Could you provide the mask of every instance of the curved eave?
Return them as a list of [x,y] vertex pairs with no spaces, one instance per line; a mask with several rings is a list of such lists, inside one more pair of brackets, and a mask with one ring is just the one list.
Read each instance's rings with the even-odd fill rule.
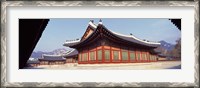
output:
[[62,45],[64,46],[68,46],[66,47],[71,46],[72,46],[80,42],[80,40],[75,40],[77,41],[67,41]]
[[104,25],[103,28],[114,36],[120,39],[125,40],[131,43],[134,43],[146,46],[151,47],[155,47],[155,48],[161,45],[160,44],[160,43],[153,42],[149,42],[141,40],[142,39],[137,38],[134,36],[125,35],[118,33],[112,31],[107,29]]
[[67,58],[69,57],[73,57],[77,55],[78,55],[78,51],[75,49],[71,50],[68,54],[62,56],[64,57]]
[[75,45],[79,43],[80,42],[76,42],[74,43],[64,43],[63,46],[69,47]]

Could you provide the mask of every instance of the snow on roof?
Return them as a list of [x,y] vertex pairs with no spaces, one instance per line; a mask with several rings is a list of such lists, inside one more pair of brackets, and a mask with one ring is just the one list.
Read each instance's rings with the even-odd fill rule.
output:
[[[132,35],[126,35],[115,32],[110,30],[111,32],[117,35],[127,37],[132,38],[144,43],[151,44],[158,44],[159,45],[161,43],[155,42],[151,42],[142,40]],[[97,28],[97,27],[94,23],[90,21],[89,24],[95,28]],[[102,25],[103,24],[101,18],[99,21],[99,24],[97,25],[101,24]]]
[[91,26],[96,29],[97,27],[94,23],[90,21],[89,24]]
[[[112,31],[108,29],[108,30],[114,34],[118,35],[119,36],[126,37],[132,39],[134,39],[138,41],[143,43],[148,44],[160,45],[162,43],[155,42],[144,40],[142,40],[132,35],[126,35]],[[73,44],[77,43],[81,41],[81,39],[77,40],[73,40],[67,41],[63,44],[66,46],[71,45],[75,45]],[[97,27],[99,25],[102,25],[102,21],[100,20],[98,25],[93,23],[93,21],[90,21],[89,24],[90,26],[96,29]]]
[[73,49],[67,53],[67,55],[73,52],[75,49]]
[[132,38],[144,43],[151,44],[158,44],[159,45],[161,43],[155,42],[150,42],[142,40],[132,35],[126,35],[112,31],[110,29],[111,32],[117,35],[127,37]]
[[101,19],[99,20],[99,24],[101,24],[102,26],[103,23]]
[[42,60],[65,60],[65,57],[64,59],[62,55],[50,55],[44,54],[43,53],[42,58],[39,59]]
[[64,45],[67,44],[80,42],[80,39],[76,40],[67,40],[64,44]]
[[63,56],[66,57],[73,56],[78,54],[78,51],[75,49],[72,50],[65,55]]

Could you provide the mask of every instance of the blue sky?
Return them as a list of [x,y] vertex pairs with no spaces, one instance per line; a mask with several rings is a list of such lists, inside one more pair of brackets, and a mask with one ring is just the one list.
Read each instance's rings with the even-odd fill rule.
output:
[[[171,20],[165,19],[161,19],[155,18],[157,19],[152,19],[144,18],[146,19],[132,18],[102,18],[103,24],[104,25],[110,30],[123,34],[128,35],[131,33],[135,36],[140,39],[145,39],[151,41],[158,41],[163,40],[169,43],[175,44],[177,39],[181,37],[181,33],[174,24],[169,21]],[[81,38],[85,31],[87,27],[90,20],[94,20],[94,23],[98,24],[99,20],[99,18],[94,18],[96,19],[90,18],[68,18],[64,19],[59,18],[61,19],[50,19],[50,20],[47,26],[35,48],[34,51],[52,51],[59,48],[66,48],[63,44],[66,40],[70,40],[74,39]]]

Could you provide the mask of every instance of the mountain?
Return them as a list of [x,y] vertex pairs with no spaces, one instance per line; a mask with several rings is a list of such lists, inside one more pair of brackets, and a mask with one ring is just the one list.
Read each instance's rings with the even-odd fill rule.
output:
[[61,49],[56,49],[51,52],[53,56],[54,55],[60,55],[64,54],[69,50],[67,50],[64,48],[59,48]]
[[161,45],[160,47],[166,49],[168,51],[170,51],[174,49],[175,45],[173,44],[167,43],[167,42],[163,40],[158,42],[162,44]]
[[72,49],[67,48],[69,49],[62,48],[58,48],[60,49],[56,49],[54,50],[49,52],[39,51],[33,51],[30,57],[31,58],[41,58],[42,56],[42,54],[55,55],[61,55],[66,53]]

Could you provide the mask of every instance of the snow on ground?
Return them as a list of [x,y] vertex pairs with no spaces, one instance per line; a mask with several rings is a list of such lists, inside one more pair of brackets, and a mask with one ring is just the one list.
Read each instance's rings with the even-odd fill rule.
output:
[[62,65],[41,65],[37,67],[27,67],[24,69],[58,69],[75,70],[142,70],[147,69],[151,70],[162,69],[181,69],[181,61],[160,61],[158,62],[142,63],[126,63],[104,64],[79,64],[75,63],[77,64],[70,63]]

